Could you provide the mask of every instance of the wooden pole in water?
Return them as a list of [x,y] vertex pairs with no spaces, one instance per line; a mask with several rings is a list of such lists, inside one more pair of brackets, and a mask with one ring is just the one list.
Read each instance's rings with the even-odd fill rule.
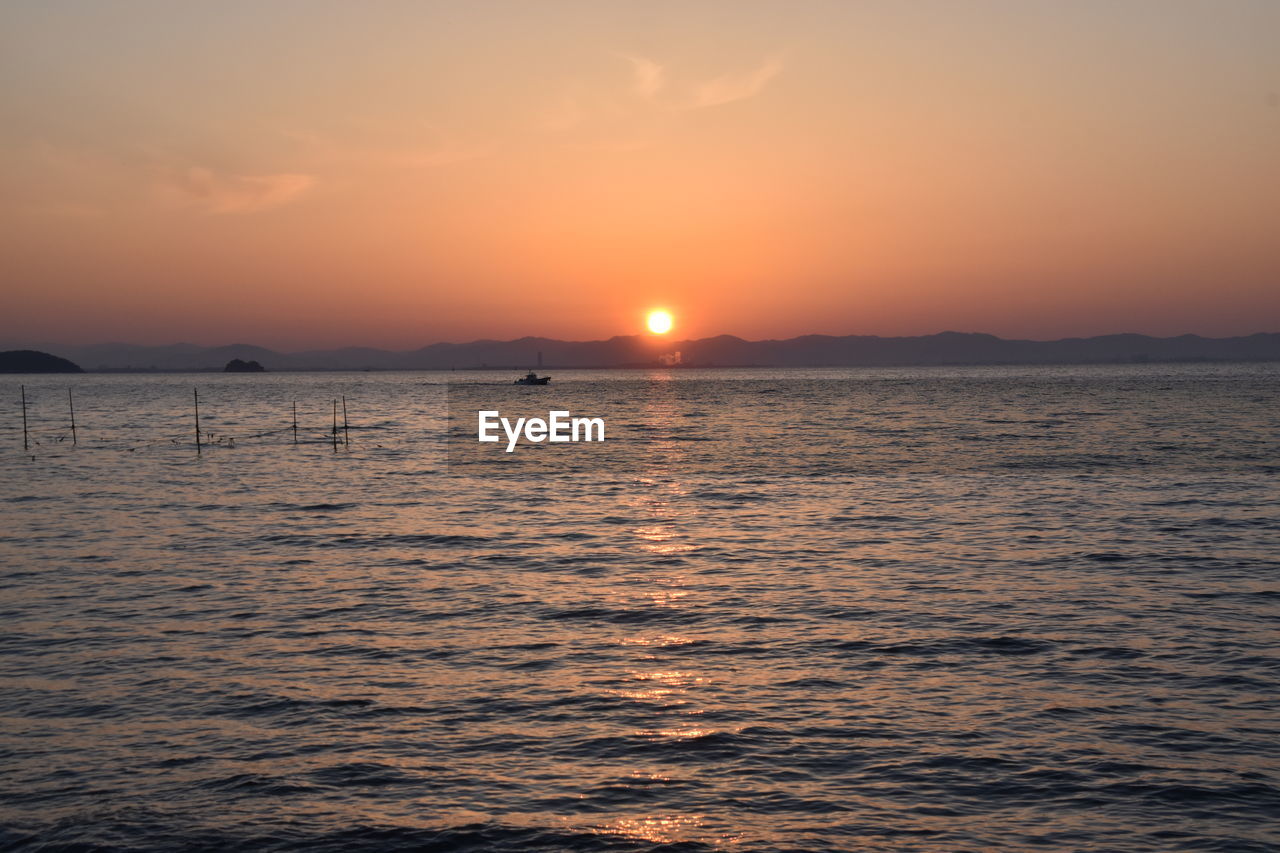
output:
[[298,442],[297,431],[297,422],[296,399],[292,404],[293,410],[293,423],[292,427],[293,433],[293,442],[296,446]]
[[76,426],[74,412],[74,405],[73,401],[72,390],[68,387],[68,398],[71,430],[73,439],[73,445],[77,445],[78,443]]
[[25,385],[21,385],[20,388],[22,403],[23,433],[24,441],[24,450],[29,450],[29,439],[27,413],[27,409],[25,397]]
[[202,454],[200,426],[199,421],[198,394],[198,389],[193,388],[193,393],[195,417],[195,436],[198,456]]
[[345,400],[345,394],[342,397],[343,425],[344,435],[344,446],[349,447],[349,430],[346,405]]
[[336,398],[333,402],[333,419],[331,432],[333,449],[336,454],[337,450],[337,402]]

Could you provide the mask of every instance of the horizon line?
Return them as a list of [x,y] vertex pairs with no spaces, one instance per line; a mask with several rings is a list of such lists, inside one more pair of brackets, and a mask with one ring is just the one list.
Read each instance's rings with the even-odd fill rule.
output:
[[116,346],[159,348],[187,346],[205,349],[252,348],[287,354],[354,349],[368,349],[394,353],[409,353],[437,346],[464,346],[487,343],[504,344],[532,340],[569,344],[606,343],[622,339],[647,340],[657,343],[685,344],[729,338],[747,343],[782,343],[808,338],[860,338],[882,340],[920,339],[946,336],[981,337],[1008,342],[1050,343],[1108,338],[1134,337],[1158,340],[1172,340],[1182,338],[1199,338],[1205,340],[1226,340],[1280,334],[1280,331],[1258,331],[1242,334],[1211,336],[1189,331],[1173,335],[1155,335],[1139,332],[1119,332],[1049,338],[1003,337],[994,333],[948,329],[942,331],[911,335],[901,335],[808,333],[786,337],[745,338],[731,333],[723,333],[697,338],[678,338],[648,333],[620,334],[608,337],[576,340],[530,334],[512,338],[483,337],[466,340],[434,341],[405,349],[365,344],[341,344],[290,349],[243,342],[205,344],[182,340],[165,343],[143,343],[126,340],[102,340],[91,343],[69,343],[58,341],[23,342],[12,346],[18,349],[37,346],[50,346],[82,348]]

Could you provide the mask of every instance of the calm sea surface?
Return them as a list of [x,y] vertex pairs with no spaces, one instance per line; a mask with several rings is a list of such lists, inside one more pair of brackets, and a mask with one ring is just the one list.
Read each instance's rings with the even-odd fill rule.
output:
[[[0,848],[21,850],[984,851],[1259,851],[1280,849],[1280,657],[1276,652],[1280,602],[1280,365],[768,371],[556,372],[548,389],[510,387],[511,373],[5,376],[0,392]],[[474,441],[477,408],[524,414],[559,408],[607,420],[605,443],[522,446],[513,454]],[[350,444],[332,445],[333,401],[346,396]],[[26,383],[34,445],[23,453],[18,383]],[[199,385],[205,449],[195,454],[192,386]],[[67,388],[74,390],[79,446],[67,429]]]

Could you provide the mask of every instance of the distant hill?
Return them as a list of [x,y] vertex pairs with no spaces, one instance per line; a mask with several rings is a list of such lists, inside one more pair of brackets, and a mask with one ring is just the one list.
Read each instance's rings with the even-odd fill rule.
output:
[[0,352],[0,373],[84,373],[81,367],[69,360],[44,352],[33,350],[13,350]]
[[231,359],[272,365],[273,370],[475,369],[483,367],[524,370],[541,366],[547,369],[648,366],[675,360],[675,352],[683,366],[773,366],[778,367],[1113,363],[1201,361],[1280,361],[1280,332],[1228,338],[1208,338],[1192,335],[1164,338],[1125,334],[1048,341],[1012,340],[979,333],[945,332],[933,335],[900,337],[810,335],[784,340],[750,341],[727,335],[695,340],[673,341],[644,336],[620,336],[600,341],[572,342],[532,337],[509,341],[480,340],[467,343],[435,343],[409,352],[356,348],[285,353],[248,345],[205,347],[187,344],[160,346],[113,344],[74,346],[40,345],[95,370],[221,371]]

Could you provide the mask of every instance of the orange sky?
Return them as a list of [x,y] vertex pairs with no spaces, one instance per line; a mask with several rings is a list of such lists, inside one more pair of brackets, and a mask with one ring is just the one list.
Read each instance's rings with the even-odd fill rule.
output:
[[254,343],[282,348],[358,345],[409,348],[436,341],[537,335],[584,340],[641,332],[646,309],[662,304],[677,316],[676,336],[787,337],[804,333],[919,334],[950,329],[1039,338],[1127,331],[1227,335],[1280,329],[1280,4],[1272,2],[976,3],[723,2],[639,4],[584,2],[368,3],[11,3],[0,9],[0,342]]

